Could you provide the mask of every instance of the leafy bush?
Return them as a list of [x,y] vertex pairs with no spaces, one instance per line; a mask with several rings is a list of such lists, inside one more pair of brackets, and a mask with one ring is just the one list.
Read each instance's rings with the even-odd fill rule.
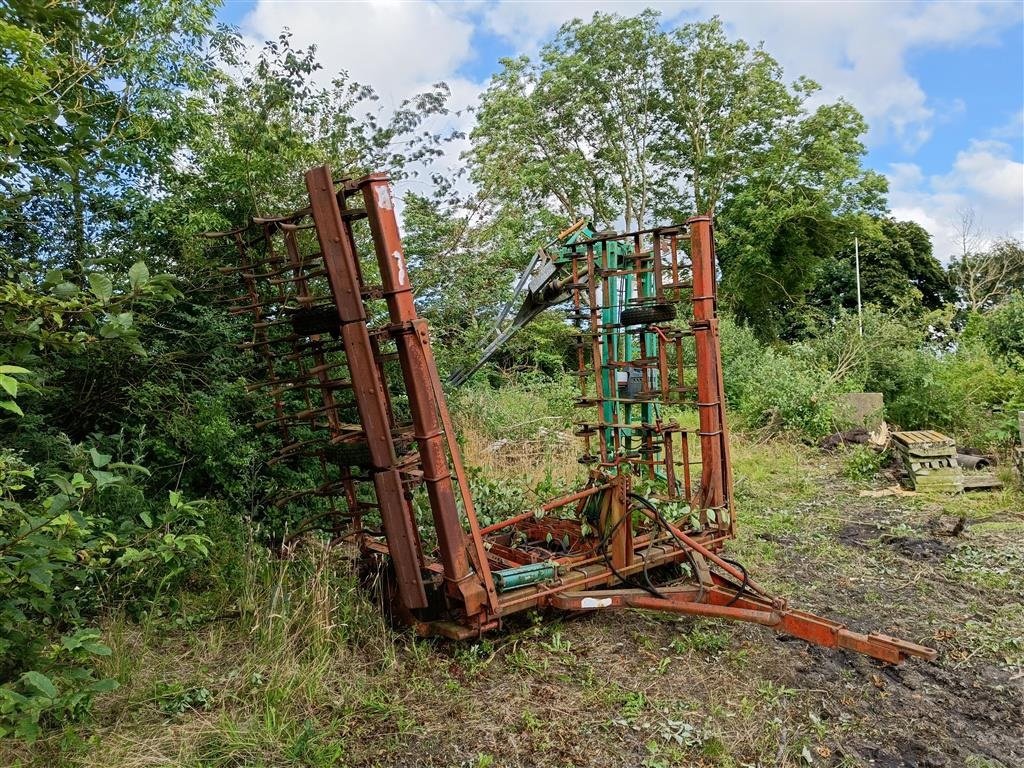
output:
[[[934,313],[918,321],[909,321],[869,306],[863,314],[863,336],[853,313],[842,314],[803,341],[783,347],[764,346],[749,329],[722,318],[722,350],[726,393],[731,408],[745,425],[790,430],[812,438],[832,430],[836,396],[843,391],[873,391],[883,393],[886,420],[902,429],[945,429],[972,446],[990,448],[1010,441],[1015,430],[1015,411],[1024,405],[1024,371],[1014,364],[1015,307],[1003,307],[987,317],[975,316],[962,331],[956,332],[950,309]],[[1006,343],[992,341],[995,334]]]
[[825,371],[842,391],[869,391],[883,393],[886,420],[905,428],[933,427],[949,423],[951,416],[951,392],[941,386],[939,371],[948,360],[950,353],[942,343],[928,342],[923,325],[912,325],[893,315],[883,313],[870,306],[864,311],[862,335],[855,313],[842,314],[834,323],[819,329],[803,346],[808,361]]
[[530,497],[525,493],[523,485],[492,479],[477,467],[469,467],[469,484],[475,510],[481,525],[488,525],[526,511],[530,508]]
[[[58,429],[48,425],[50,415],[24,405],[40,406],[54,389],[48,382],[80,361],[95,362],[100,350],[130,361],[146,354],[138,319],[179,295],[169,275],[154,276],[141,260],[117,276],[88,270],[76,285],[68,271],[52,270],[31,279],[39,265],[26,265],[16,279],[0,280],[0,296],[6,304],[0,336],[0,382],[6,445],[0,446],[0,736],[13,735],[32,741],[43,725],[86,713],[94,696],[117,686],[114,680],[96,678],[92,667],[96,657],[109,654],[92,622],[111,607],[121,605],[138,614],[151,612],[157,599],[170,590],[208,554],[209,539],[203,534],[202,502],[186,502],[179,492],[144,488],[150,473],[133,460],[102,452],[119,441],[97,436],[91,448],[71,441],[61,429],[81,431],[86,419],[58,419]],[[65,391],[57,401],[72,402]]]
[[853,481],[864,481],[872,478],[880,471],[884,458],[883,453],[874,450],[867,446],[859,445],[853,447],[846,458],[845,465],[845,475]]
[[936,400],[946,406],[946,419],[939,423],[958,433],[974,447],[990,448],[1013,442],[1017,429],[1016,411],[1024,408],[1024,372],[999,363],[980,345],[966,346],[955,354],[943,359],[936,370]]
[[244,424],[244,408],[261,413],[266,404],[245,393],[241,380],[216,384],[187,398],[182,398],[182,393],[190,388],[187,382],[158,380],[154,377],[134,388],[130,395],[128,418],[139,423],[132,431],[138,442],[138,452],[149,457],[152,464],[172,468],[174,477],[164,480],[178,483],[193,494],[216,495],[244,505],[257,493],[255,471],[260,455],[266,455],[249,425]]
[[[885,415],[889,422],[905,429],[931,428],[949,431],[961,440],[977,447],[991,447],[1007,441],[1011,433],[1012,414],[1024,399],[1024,377],[1003,358],[993,353],[987,342],[988,319],[972,315],[962,330],[957,331],[951,317],[951,309],[928,316],[919,324],[909,323],[871,308],[865,313],[864,336],[860,337],[849,321],[812,342],[818,354],[829,360],[842,360],[843,387],[881,392],[885,399]],[[837,347],[848,351],[837,357],[834,351]]]
[[1024,371],[1024,293],[1018,291],[1005,303],[988,314],[985,318],[985,326],[982,334],[986,346],[994,357],[1019,371]]
[[14,735],[31,742],[41,733],[41,721],[58,716],[77,717],[87,713],[94,695],[113,690],[118,686],[117,681],[112,679],[97,679],[90,666],[95,657],[110,655],[110,649],[101,643],[98,630],[82,629],[61,636],[58,642],[47,645],[34,659],[34,668],[23,672],[17,679],[0,686],[0,736]]
[[759,366],[752,371],[752,386],[742,406],[742,411],[753,426],[765,425],[798,432],[810,437],[817,437],[832,431],[834,423],[835,397],[839,388],[824,372],[798,357],[777,353],[770,350]]
[[821,369],[805,356],[799,356],[762,345],[748,328],[723,319],[722,334],[723,372],[727,398],[733,411],[739,415],[743,423],[750,427],[769,427],[815,437],[828,433],[832,429],[835,397],[839,390],[837,384]]
[[95,679],[89,666],[91,657],[110,653],[99,639],[99,632],[84,626],[105,607],[116,602],[152,601],[207,554],[208,539],[198,531],[202,528],[201,503],[185,501],[173,490],[163,506],[141,503],[129,514],[120,513],[117,497],[137,493],[130,476],[145,472],[142,468],[113,461],[93,448],[87,453],[89,466],[37,480],[37,467],[26,464],[14,450],[0,448],[0,559],[0,679],[5,681],[0,688],[0,736],[12,733],[31,740],[39,733],[40,720],[76,716],[87,710],[93,694],[114,688],[115,681]]

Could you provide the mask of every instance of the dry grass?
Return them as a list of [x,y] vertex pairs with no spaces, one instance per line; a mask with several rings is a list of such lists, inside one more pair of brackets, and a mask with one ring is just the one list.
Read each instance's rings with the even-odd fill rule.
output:
[[[586,474],[585,470],[573,460],[580,449],[579,440],[572,435],[571,411],[554,409],[550,392],[512,386],[499,391],[477,388],[460,390],[452,399],[452,407],[464,459],[468,465],[479,468],[491,479],[533,486],[547,479],[563,487],[574,487]],[[563,396],[568,399],[573,395],[567,391]]]
[[581,465],[571,460],[578,451],[578,440],[568,431],[555,431],[545,432],[534,438],[519,441],[495,440],[490,435],[471,426],[465,426],[460,430],[463,457],[468,466],[479,468],[492,480],[526,484],[530,486],[548,480],[564,487],[574,487],[585,478],[586,472]]

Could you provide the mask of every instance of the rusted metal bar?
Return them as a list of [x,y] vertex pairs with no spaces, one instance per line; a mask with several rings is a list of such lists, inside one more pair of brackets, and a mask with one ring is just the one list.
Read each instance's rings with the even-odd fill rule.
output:
[[417,534],[411,505],[405,496],[399,471],[395,468],[396,460],[382,383],[379,378],[365,322],[366,316],[359,288],[357,260],[351,238],[344,228],[329,168],[321,166],[307,172],[305,179],[317,232],[341,326],[341,331],[352,379],[356,384],[354,391],[358,410],[366,435],[373,468],[373,479],[399,591],[406,606],[410,608],[426,607],[427,600],[420,570],[421,554],[417,546]]
[[605,546],[602,556],[609,561],[613,570],[621,572],[633,564],[634,555],[632,523],[629,514],[626,498],[629,487],[629,479],[627,475],[620,474],[612,477],[608,487],[599,500],[599,535]]
[[429,340],[427,324],[423,321],[418,321],[416,326],[422,340],[427,358],[430,380],[437,403],[448,448],[470,530],[470,552],[476,572],[481,576],[491,612],[496,614],[498,610],[497,594],[487,555],[466,472],[456,438],[455,430],[447,405]]
[[[389,184],[386,175],[376,174],[363,178],[360,184],[372,234],[392,327],[392,336],[396,343],[423,469],[423,478],[428,494],[446,581],[451,591],[460,596],[469,615],[478,613],[488,598],[496,605],[492,583],[489,597],[482,583],[483,574],[473,579],[467,555],[465,534],[461,526],[438,416],[438,401],[432,388],[432,357],[428,357],[429,343],[414,324],[418,318],[399,233]],[[467,512],[476,520],[469,498]],[[484,560],[479,567],[490,575]]]
[[584,611],[618,608],[630,608],[719,618],[756,623],[820,646],[851,650],[893,664],[900,664],[909,657],[918,657],[932,662],[938,655],[934,649],[881,634],[863,634],[850,630],[844,625],[806,612],[782,608],[720,588],[691,587],[678,590],[664,590],[663,597],[654,597],[641,590],[568,591],[557,594],[550,601],[553,606],[569,610]]
[[702,465],[701,507],[717,507],[724,503],[725,496],[722,442],[724,436],[722,416],[724,394],[721,389],[720,368],[720,356],[716,332],[715,301],[715,280],[710,216],[700,216],[689,219],[693,283],[694,320],[693,325],[697,359],[698,414],[701,430],[700,436]]
[[630,608],[746,621],[773,627],[779,624],[781,617],[777,611],[767,611],[739,608],[734,608],[686,600],[660,599],[639,590],[634,590],[626,594],[607,595],[610,590],[573,593],[561,593],[551,600],[552,606],[570,610],[593,610],[609,608]]
[[[611,487],[607,483],[588,487],[580,491],[556,499],[543,504],[540,508],[542,512],[549,512],[567,505],[590,497]],[[480,534],[486,535],[538,517],[536,512],[527,512],[492,524],[481,529]]]

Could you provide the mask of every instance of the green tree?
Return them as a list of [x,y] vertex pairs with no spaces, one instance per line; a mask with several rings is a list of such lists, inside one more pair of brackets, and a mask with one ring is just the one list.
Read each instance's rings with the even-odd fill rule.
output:
[[677,200],[661,128],[665,98],[659,93],[662,50],[665,42],[655,11],[646,11],[632,19],[597,13],[589,23],[574,20],[564,25],[534,63],[526,57],[502,60],[502,70],[494,76],[481,100],[468,157],[473,177],[485,197],[495,199],[512,211],[547,209],[557,216],[557,228],[584,215],[600,225],[613,225],[621,216],[628,228],[650,224],[658,203],[664,207]]
[[862,303],[873,304],[886,311],[897,310],[915,316],[938,308],[955,299],[947,274],[933,254],[930,236],[920,225],[909,221],[899,221],[891,217],[862,217],[853,221],[840,251],[821,261],[816,283],[807,296],[808,307],[823,311],[827,317],[835,317],[843,310],[856,310],[856,278],[853,237],[858,237],[860,260]]
[[401,180],[412,163],[438,157],[455,133],[431,130],[430,119],[447,113],[448,88],[443,82],[387,111],[377,104],[379,100],[372,88],[352,81],[342,70],[325,87],[318,82],[320,67],[315,48],[294,48],[287,30],[252,55],[237,30],[220,30],[211,41],[218,69],[205,88],[195,93],[191,109],[181,117],[188,140],[180,152],[182,161],[166,174],[167,199],[153,211],[159,233],[175,232],[178,244],[195,252],[194,235],[205,230],[220,230],[238,226],[254,216],[271,216],[301,207],[305,190],[302,174],[310,167],[328,162],[337,176],[384,171]]
[[799,111],[803,95],[810,85],[802,82],[797,89],[791,89],[782,81],[782,68],[762,47],[753,48],[742,40],[730,41],[720,20],[716,17],[707,22],[687,24],[673,31],[663,45],[664,57],[662,82],[667,98],[664,110],[668,132],[665,149],[673,154],[675,170],[682,172],[690,192],[690,202],[697,213],[716,213],[729,192],[751,174],[751,170],[767,160],[778,141],[779,133]]
[[24,257],[32,254],[52,265],[82,270],[88,257],[111,255],[99,246],[119,244],[127,199],[144,199],[153,193],[159,174],[173,164],[180,139],[178,115],[189,101],[188,90],[199,84],[209,71],[202,47],[215,4],[210,0],[82,0],[64,4],[34,0],[16,0],[0,7],[0,34],[15,53],[5,64],[3,90],[14,98],[6,102],[2,127],[5,146],[4,171],[0,180],[6,203],[0,208],[0,249]]
[[804,99],[799,113],[785,123],[771,149],[760,156],[762,163],[752,168],[722,204],[718,230],[721,235],[719,249],[724,299],[740,320],[750,323],[762,338],[774,338],[796,322],[825,255],[838,251],[846,242],[855,213],[878,212],[884,207],[885,179],[862,168],[864,120],[854,107],[843,101],[808,110],[806,101],[817,87],[805,82],[802,87]]
[[[123,429],[148,436],[142,443],[159,459],[154,485],[181,483],[192,493],[244,500],[263,479],[256,477],[260,442],[251,433],[249,414],[259,405],[255,395],[246,395],[239,380],[251,373],[252,361],[233,347],[247,332],[244,318],[230,315],[222,299],[238,294],[235,275],[221,276],[215,267],[236,264],[237,254],[232,248],[218,249],[198,234],[245,225],[252,216],[277,214],[301,207],[304,193],[303,171],[327,160],[339,175],[383,168],[400,176],[411,161],[435,151],[441,137],[423,134],[426,120],[444,110],[445,88],[439,87],[387,114],[377,109],[372,89],[349,82],[342,74],[325,88],[314,79],[319,67],[314,51],[295,50],[286,33],[249,57],[237,33],[223,29],[212,37],[215,72],[190,94],[188,106],[176,115],[178,134],[188,139],[175,149],[178,160],[160,176],[160,194],[137,200],[122,225],[133,250],[144,253],[152,267],[175,272],[184,296],[179,302],[135,319],[148,357],[143,362],[123,347],[106,347],[95,355],[62,360],[52,377],[61,390],[47,390],[45,408],[60,429],[79,440],[95,432],[110,434]],[[199,412],[209,420],[202,430],[188,428]]]
[[1024,291],[1017,291],[984,317],[983,340],[994,357],[1024,373]]
[[[509,299],[528,253],[540,246],[531,233],[538,230],[537,223],[528,217],[498,216],[475,195],[468,198],[430,199],[409,193],[404,199],[403,223],[405,252],[414,278],[417,303],[423,316],[430,321],[439,361],[443,368],[451,370],[474,363],[480,347],[489,341],[498,309]],[[495,359],[496,364],[507,369],[538,369],[550,374],[560,370],[569,344],[569,328],[554,311],[548,316],[537,320],[507,344]]]

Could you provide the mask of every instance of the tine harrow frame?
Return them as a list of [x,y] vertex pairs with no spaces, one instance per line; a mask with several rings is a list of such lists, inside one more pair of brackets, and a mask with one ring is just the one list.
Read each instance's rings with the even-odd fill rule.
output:
[[[386,565],[394,614],[420,632],[464,640],[500,628],[505,616],[543,607],[572,611],[630,608],[726,618],[757,623],[823,646],[850,649],[894,664],[911,655],[933,660],[935,650],[883,635],[856,633],[839,624],[789,607],[719,553],[736,528],[717,318],[714,240],[711,218],[699,215],[680,225],[623,234],[598,234],[578,225],[566,230],[558,248],[543,254],[545,274],[561,276],[555,291],[575,327],[582,455],[589,476],[585,486],[534,511],[484,527],[479,524],[432,350],[428,326],[417,314],[388,179],[382,173],[336,182],[324,165],[305,174],[310,206],[285,217],[255,219],[248,228],[209,235],[225,253],[223,272],[239,279],[242,289],[229,311],[252,317],[252,336],[240,346],[254,355],[271,408],[261,425],[278,432],[280,451],[270,460],[314,481],[310,487],[289,487],[267,503],[304,514],[293,535],[324,527],[338,539],[354,541],[363,557]],[[429,507],[430,522],[418,519],[416,509]]]

